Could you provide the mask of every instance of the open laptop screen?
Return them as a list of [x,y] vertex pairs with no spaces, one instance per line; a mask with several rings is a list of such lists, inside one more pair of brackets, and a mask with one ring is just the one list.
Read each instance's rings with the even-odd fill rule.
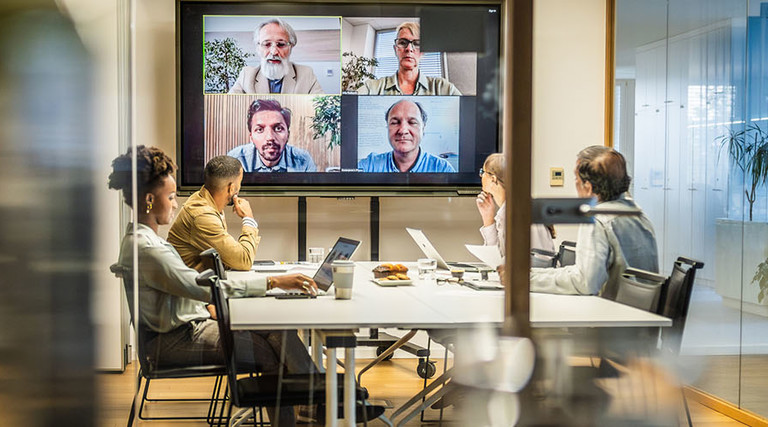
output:
[[332,268],[331,264],[336,260],[349,260],[361,243],[358,241],[346,238],[340,237],[334,245],[315,274],[313,279],[317,285],[317,287],[323,291],[327,291],[332,283]]

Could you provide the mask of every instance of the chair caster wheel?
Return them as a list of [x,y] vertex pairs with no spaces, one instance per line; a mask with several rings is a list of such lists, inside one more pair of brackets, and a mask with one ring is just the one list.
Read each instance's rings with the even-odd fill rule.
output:
[[436,367],[435,362],[431,361],[427,363],[424,359],[421,359],[418,365],[416,370],[419,377],[426,379],[432,378],[436,372]]
[[[385,352],[389,347],[390,346],[386,346],[382,345],[377,347],[376,352],[377,356],[379,356]],[[383,361],[388,361],[392,359],[394,355],[394,353],[391,354],[382,360]]]

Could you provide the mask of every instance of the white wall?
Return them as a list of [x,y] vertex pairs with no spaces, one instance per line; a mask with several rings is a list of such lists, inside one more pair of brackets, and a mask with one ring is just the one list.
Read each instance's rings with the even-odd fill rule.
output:
[[[534,0],[533,93],[532,197],[576,197],[573,171],[576,155],[583,147],[604,144],[605,45],[605,0]],[[564,187],[549,187],[549,171],[550,167],[564,167],[565,183]],[[575,240],[575,226],[557,226],[559,239]]]

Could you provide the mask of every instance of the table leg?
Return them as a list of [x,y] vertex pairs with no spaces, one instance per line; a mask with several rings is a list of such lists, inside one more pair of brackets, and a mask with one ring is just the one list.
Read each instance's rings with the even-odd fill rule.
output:
[[356,395],[355,372],[355,347],[349,347],[345,349],[345,364],[344,387],[344,403],[345,425],[349,427],[355,427],[356,423]]
[[320,373],[325,372],[323,361],[323,341],[320,333],[321,332],[315,329],[311,329],[311,338],[312,358],[318,368]]
[[325,373],[326,381],[326,414],[325,427],[336,427],[337,423],[338,411],[337,407],[338,403],[337,388],[337,373],[336,352],[336,348],[329,347],[327,350],[327,364]]

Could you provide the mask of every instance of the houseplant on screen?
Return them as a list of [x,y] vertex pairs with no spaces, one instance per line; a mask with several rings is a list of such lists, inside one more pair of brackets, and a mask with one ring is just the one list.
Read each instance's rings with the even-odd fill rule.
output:
[[731,174],[731,182],[738,186],[743,181],[744,193],[748,208],[747,220],[727,218],[717,220],[716,233],[716,277],[717,291],[724,298],[724,302],[754,314],[768,315],[768,297],[768,225],[765,221],[762,212],[758,212],[760,220],[754,221],[754,210],[760,191],[768,181],[768,133],[756,124],[751,124],[739,130],[732,130],[718,139],[721,155],[727,152]]
[[376,77],[371,71],[372,67],[378,66],[378,60],[374,58],[369,58],[362,56],[358,56],[351,52],[344,52],[342,57],[347,58],[342,69],[342,91],[345,93],[355,93],[363,84],[364,80],[369,79],[375,79]]
[[204,83],[206,93],[227,93],[234,84],[239,72],[246,64],[245,59],[254,55],[244,52],[233,38],[227,38],[225,39],[216,39],[204,42],[205,61],[204,70],[205,74]]
[[335,146],[340,146],[341,113],[340,100],[340,96],[319,96],[312,99],[315,112],[313,117],[311,126],[313,133],[313,139],[319,139],[328,136],[328,149],[332,151]]

